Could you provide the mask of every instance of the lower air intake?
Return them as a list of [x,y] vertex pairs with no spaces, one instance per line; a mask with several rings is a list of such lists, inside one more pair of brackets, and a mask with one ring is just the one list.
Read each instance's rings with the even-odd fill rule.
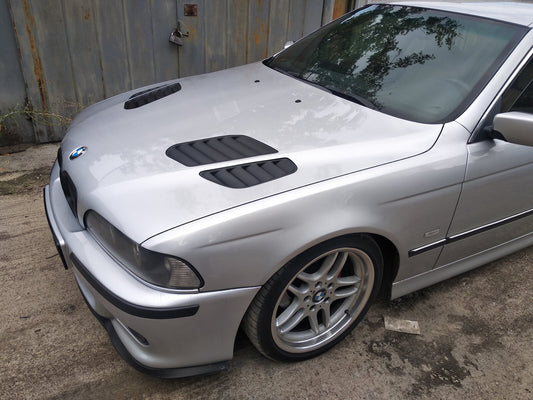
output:
[[199,175],[208,180],[223,186],[231,188],[246,188],[267,182],[292,174],[297,171],[297,167],[289,158],[278,159],[251,163],[238,165],[224,168],[220,168],[201,172]]
[[68,204],[75,217],[77,217],[77,192],[76,187],[70,177],[66,171],[60,170],[60,181],[62,189]]

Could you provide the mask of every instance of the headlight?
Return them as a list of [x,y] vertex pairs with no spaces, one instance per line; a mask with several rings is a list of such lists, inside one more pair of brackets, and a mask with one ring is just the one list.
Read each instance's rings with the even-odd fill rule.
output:
[[88,211],[85,216],[85,223],[88,230],[102,247],[106,250],[123,265],[137,276],[155,285],[175,289],[195,289],[201,287],[203,283],[201,279],[194,269],[183,260],[175,257],[151,251],[144,248],[129,238],[94,211]]

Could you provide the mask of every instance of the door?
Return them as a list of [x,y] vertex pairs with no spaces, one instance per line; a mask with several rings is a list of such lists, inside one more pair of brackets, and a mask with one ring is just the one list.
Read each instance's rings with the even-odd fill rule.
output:
[[220,0],[213,1],[203,0],[177,0],[177,26],[183,35],[183,45],[178,48],[179,68],[179,76],[182,77],[215,71],[261,60],[283,49],[284,43],[289,40],[295,41],[330,21],[334,15],[323,1],[309,1],[305,2],[292,0],[262,1]]
[[448,235],[448,244],[444,247],[436,267],[443,266],[520,238],[533,232],[533,147],[509,143],[502,138],[491,139],[488,135],[495,114],[514,110],[533,114],[533,62],[532,57],[510,85],[495,102],[484,123],[479,128],[468,145],[468,160],[465,180],[457,208]]

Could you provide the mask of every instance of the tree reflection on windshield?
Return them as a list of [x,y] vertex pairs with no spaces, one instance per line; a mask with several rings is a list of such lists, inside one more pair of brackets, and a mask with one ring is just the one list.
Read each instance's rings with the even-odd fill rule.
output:
[[520,28],[512,25],[473,17],[419,8],[388,5],[373,5],[340,19],[296,43],[275,57],[268,65],[298,78],[331,90],[334,94],[368,104],[387,113],[425,122],[435,122],[444,118],[466,100],[476,85],[501,58],[501,53],[510,50]]
[[[457,35],[457,22],[447,17],[421,17],[422,9],[409,9],[386,6],[381,8],[379,13],[367,13],[355,27],[348,21],[339,25],[339,29],[327,33],[316,50],[316,57],[303,77],[328,88],[334,82],[346,91],[357,93],[371,101],[377,107],[383,106],[375,94],[381,89],[385,77],[394,69],[403,68],[435,59],[435,54],[427,49],[407,53],[404,49],[399,47],[399,41],[410,32],[422,29],[426,35],[432,35],[436,45],[440,47],[445,43],[450,50]],[[318,70],[323,73],[314,74]]]

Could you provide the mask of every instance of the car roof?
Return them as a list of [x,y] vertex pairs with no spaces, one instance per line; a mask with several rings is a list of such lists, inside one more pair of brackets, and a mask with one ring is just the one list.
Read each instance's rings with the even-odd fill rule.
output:
[[533,26],[533,4],[521,2],[439,2],[422,1],[399,1],[391,4],[407,5],[454,12],[465,14],[474,15],[508,22],[526,26]]

